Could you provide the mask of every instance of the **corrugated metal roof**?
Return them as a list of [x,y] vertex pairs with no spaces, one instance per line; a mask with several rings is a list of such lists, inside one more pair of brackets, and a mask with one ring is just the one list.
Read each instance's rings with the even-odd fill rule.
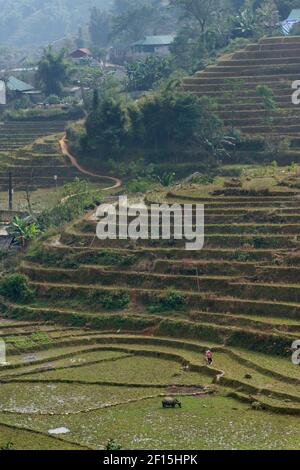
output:
[[17,91],[22,92],[34,90],[34,87],[16,78],[17,77],[10,76],[8,79],[7,84],[7,88],[11,91]]
[[141,40],[133,44],[133,46],[139,45],[144,46],[158,46],[169,45],[173,43],[175,36],[171,35],[156,35],[152,36],[148,36]]
[[293,9],[290,14],[287,20],[290,21],[299,21],[300,23],[300,9]]
[[71,57],[76,56],[80,55],[78,54],[83,54],[88,56],[92,56],[92,51],[91,53],[90,49],[86,48],[81,48],[74,50],[70,55]]

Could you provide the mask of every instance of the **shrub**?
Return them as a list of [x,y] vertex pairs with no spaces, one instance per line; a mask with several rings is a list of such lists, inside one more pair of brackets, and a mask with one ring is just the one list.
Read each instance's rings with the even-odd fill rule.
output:
[[53,95],[53,94],[49,96],[48,96],[46,100],[46,102],[50,105],[55,105],[60,104],[60,99],[57,95]]
[[158,298],[158,302],[154,305],[150,306],[148,310],[152,313],[156,313],[166,311],[175,310],[179,310],[185,307],[187,303],[187,300],[185,296],[178,292],[169,290],[165,295],[161,296]]
[[251,258],[251,254],[247,252],[241,251],[237,251],[233,253],[231,253],[233,254],[229,257],[233,260],[241,262],[245,262],[250,260]]
[[7,442],[6,444],[0,447],[0,450],[9,451],[9,450],[13,450],[13,443],[11,442]]
[[169,310],[181,308],[185,306],[187,302],[186,297],[178,292],[174,291],[168,291],[166,295],[160,298],[160,303],[164,309]]
[[152,189],[154,184],[153,180],[151,180],[146,178],[143,178],[139,179],[133,180],[127,183],[127,188],[130,193],[144,193]]
[[26,302],[31,300],[34,296],[34,292],[29,286],[28,282],[28,278],[23,274],[19,273],[15,273],[4,277],[0,282],[0,295],[5,297],[12,301],[19,302]]
[[134,265],[137,260],[137,256],[136,256],[132,254],[121,254],[117,252],[109,251],[102,251],[104,252],[99,252],[96,256],[96,260],[94,253],[92,256],[92,260],[105,265],[115,265],[130,266]]
[[108,441],[106,446],[106,450],[113,451],[117,450],[121,450],[121,448],[122,448],[120,444],[119,444],[115,441],[111,439],[108,440],[110,441]]
[[127,307],[130,301],[130,297],[126,291],[117,291],[119,292],[107,293],[103,296],[102,302],[101,302],[103,307],[109,310],[124,309]]
[[100,304],[104,308],[108,310],[121,310],[126,308],[130,302],[130,298],[127,292],[123,290],[112,292],[92,292],[89,296],[90,303],[95,304]]
[[3,115],[4,119],[11,121],[26,121],[55,120],[75,120],[80,119],[84,117],[84,112],[81,106],[74,106],[67,110],[58,108],[42,109],[37,109],[15,110],[9,110],[5,111]]
[[215,176],[208,174],[205,175],[201,175],[197,176],[193,179],[193,183],[195,183],[203,185],[209,185],[214,183]]

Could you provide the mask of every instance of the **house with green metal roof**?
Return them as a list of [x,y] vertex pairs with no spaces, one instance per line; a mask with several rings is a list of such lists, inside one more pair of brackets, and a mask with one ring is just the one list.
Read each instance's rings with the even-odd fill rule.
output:
[[170,47],[176,37],[173,35],[153,35],[151,36],[147,36],[141,40],[131,45],[131,51],[133,55],[146,55],[148,54],[167,55],[170,53]]
[[14,92],[19,93],[23,93],[30,92],[34,90],[34,88],[33,86],[22,81],[16,78],[17,77],[10,76],[7,81],[6,85],[8,90]]

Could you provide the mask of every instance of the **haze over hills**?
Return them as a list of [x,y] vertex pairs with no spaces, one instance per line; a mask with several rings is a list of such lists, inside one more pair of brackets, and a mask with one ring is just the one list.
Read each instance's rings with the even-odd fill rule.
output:
[[0,43],[21,47],[33,45],[38,46],[42,46],[59,39],[72,32],[74,32],[88,20],[91,8],[95,6],[106,9],[110,6],[110,0],[69,0],[28,0],[0,0],[0,7],[1,11],[0,22]]

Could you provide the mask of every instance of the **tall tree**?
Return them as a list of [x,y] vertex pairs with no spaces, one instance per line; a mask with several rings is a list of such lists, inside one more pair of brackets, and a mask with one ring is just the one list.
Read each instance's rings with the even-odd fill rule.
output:
[[97,108],[92,110],[86,121],[86,129],[88,140],[90,150],[116,150],[120,149],[129,130],[129,117],[125,106],[119,101],[112,98],[108,98],[97,104]]
[[105,11],[99,9],[94,6],[91,10],[89,25],[89,31],[91,39],[94,45],[101,47],[107,47],[111,33],[111,15]]
[[127,89],[131,91],[140,90],[148,90],[154,86],[159,80],[169,77],[173,70],[170,58],[157,57],[155,56],[147,56],[146,58],[133,62],[127,63],[125,67],[127,76]]
[[182,12],[182,17],[191,20],[196,21],[200,27],[201,32],[203,35],[212,24],[220,15],[222,2],[219,0],[171,0],[171,4],[179,8]]
[[75,43],[77,48],[83,48],[85,46],[85,42],[83,34],[83,30],[80,26],[78,29],[77,39],[76,37]]
[[261,5],[256,11],[256,17],[258,29],[261,34],[274,35],[280,31],[279,25],[280,23],[280,19],[279,14],[276,3],[272,0],[265,0]]
[[113,18],[113,28],[112,32],[116,41],[126,46],[127,45],[144,37],[153,27],[157,18],[157,13],[149,1],[144,1],[137,5],[132,5],[126,10]]
[[63,86],[67,83],[70,76],[70,71],[69,64],[65,57],[65,50],[61,50],[59,53],[55,53],[50,47],[47,49],[45,49],[44,53],[38,65],[37,78],[41,85],[43,90],[47,96],[53,94],[61,97],[63,90]]

